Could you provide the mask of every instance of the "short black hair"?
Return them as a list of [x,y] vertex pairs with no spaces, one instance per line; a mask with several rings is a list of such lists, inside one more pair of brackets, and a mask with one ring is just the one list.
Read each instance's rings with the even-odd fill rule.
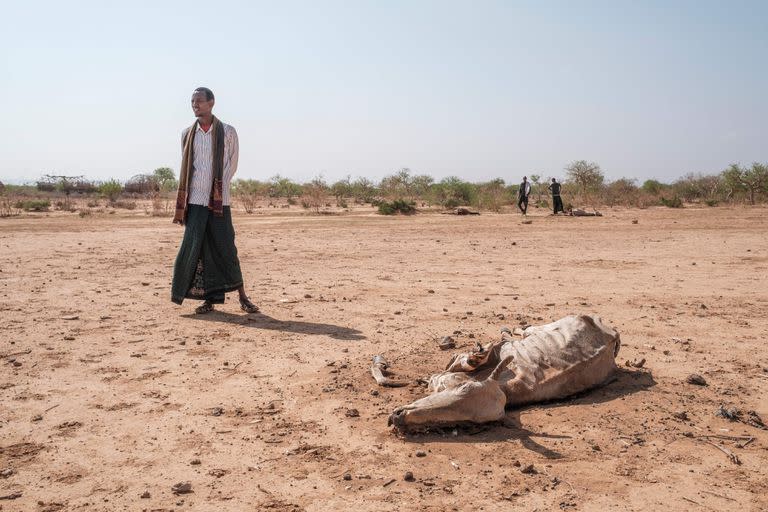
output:
[[206,97],[206,101],[211,101],[215,99],[213,92],[208,88],[206,87],[198,87],[192,92],[195,93],[200,92],[205,93]]

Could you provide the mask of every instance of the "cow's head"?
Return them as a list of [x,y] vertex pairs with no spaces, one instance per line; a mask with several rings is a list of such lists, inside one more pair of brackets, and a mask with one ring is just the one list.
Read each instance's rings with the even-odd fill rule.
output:
[[432,426],[443,426],[464,423],[482,423],[501,419],[505,413],[506,396],[499,383],[498,379],[502,372],[512,360],[511,356],[500,363],[488,377],[481,381],[471,380],[456,387],[444,390],[418,400],[406,406],[397,408],[390,416],[388,424],[400,430],[407,430],[424,428]]

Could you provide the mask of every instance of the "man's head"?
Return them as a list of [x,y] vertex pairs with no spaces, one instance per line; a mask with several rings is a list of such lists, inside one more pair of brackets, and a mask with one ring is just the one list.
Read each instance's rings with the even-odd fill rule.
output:
[[527,180],[527,176],[524,176],[523,178],[523,182],[526,182]]
[[552,178],[552,183],[557,183],[556,178]]
[[194,115],[198,118],[210,116],[213,107],[215,103],[214,93],[209,89],[205,87],[198,87],[193,92],[191,100],[191,104]]

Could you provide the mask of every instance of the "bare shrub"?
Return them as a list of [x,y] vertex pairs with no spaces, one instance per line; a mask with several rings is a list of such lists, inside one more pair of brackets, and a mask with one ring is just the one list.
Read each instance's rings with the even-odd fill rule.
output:
[[130,200],[118,200],[110,203],[110,205],[114,208],[124,209],[129,210],[134,210],[137,206],[137,202]]
[[0,193],[0,217],[8,217],[15,216],[20,214],[20,209],[15,206],[15,201],[8,195],[4,193]]
[[302,207],[314,209],[316,213],[320,213],[320,209],[326,202],[326,198],[329,193],[329,187],[323,179],[321,175],[312,180],[309,184],[305,184],[303,188],[304,195],[302,199]]
[[270,185],[256,180],[248,180],[240,179],[234,181],[231,188],[232,194],[240,203],[243,207],[246,213],[251,214],[254,210],[258,201],[269,193]]

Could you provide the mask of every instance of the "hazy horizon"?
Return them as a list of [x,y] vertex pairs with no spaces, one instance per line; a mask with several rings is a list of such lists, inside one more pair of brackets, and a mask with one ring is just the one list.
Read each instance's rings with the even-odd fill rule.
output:
[[4,5],[5,30],[0,35],[0,90],[6,100],[6,121],[0,128],[0,182],[34,182],[44,174],[84,175],[91,180],[121,179],[168,166],[179,172],[181,130],[193,122],[188,100],[195,86],[209,86],[216,95],[215,115],[238,130],[241,155],[237,178],[267,180],[276,174],[304,183],[321,173],[328,182],[359,175],[376,181],[404,167],[439,180],[452,174],[473,183],[498,178],[514,184],[524,175],[564,177],[567,163],[582,159],[599,163],[608,180],[624,178],[670,182],[689,173],[715,174],[733,163],[765,162],[768,72],[763,63],[768,52],[768,2],[563,2],[303,2],[163,2],[140,1],[115,7],[92,1],[64,4],[48,1]]

